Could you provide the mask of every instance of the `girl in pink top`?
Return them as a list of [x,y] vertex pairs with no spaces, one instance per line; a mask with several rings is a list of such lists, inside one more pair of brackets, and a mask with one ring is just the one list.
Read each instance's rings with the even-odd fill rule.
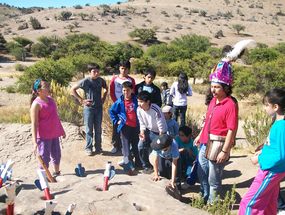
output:
[[55,175],[60,175],[60,166],[61,152],[59,138],[61,135],[65,139],[65,132],[60,121],[57,111],[56,103],[49,95],[50,91],[48,82],[38,79],[34,82],[32,89],[33,88],[31,103],[31,107],[30,111],[32,128],[32,139],[34,147],[34,153],[38,153],[42,158],[48,168],[51,158],[54,165]]

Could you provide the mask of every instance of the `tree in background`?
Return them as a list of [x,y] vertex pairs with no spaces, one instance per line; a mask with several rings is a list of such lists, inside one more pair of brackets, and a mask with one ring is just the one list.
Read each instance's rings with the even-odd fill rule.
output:
[[134,39],[138,39],[139,42],[146,45],[152,44],[158,42],[156,35],[156,31],[153,29],[136,28],[135,30],[129,33],[129,36]]
[[244,26],[240,24],[235,24],[231,26],[233,27],[232,28],[236,31],[239,36],[240,32],[245,30],[245,26]]

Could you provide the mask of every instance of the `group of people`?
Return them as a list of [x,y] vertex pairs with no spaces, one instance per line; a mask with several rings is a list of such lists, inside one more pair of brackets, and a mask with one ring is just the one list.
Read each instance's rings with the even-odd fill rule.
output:
[[[151,69],[144,71],[144,81],[136,85],[134,79],[128,75],[130,67],[130,61],[121,62],[119,66],[119,75],[113,77],[110,84],[110,95],[113,103],[109,110],[109,114],[113,125],[113,148],[110,152],[115,153],[121,150],[123,157],[119,164],[131,175],[137,168],[146,174],[153,173],[153,180],[158,181],[162,176],[170,179],[169,186],[173,187],[179,186],[183,180],[190,176],[193,164],[197,161],[198,168],[197,172],[201,187],[201,193],[205,203],[214,204],[221,192],[223,170],[230,157],[231,148],[234,146],[236,133],[238,126],[238,104],[236,99],[231,96],[233,79],[231,61],[225,59],[218,63],[210,76],[210,89],[206,101],[207,109],[203,127],[197,137],[193,140],[191,128],[186,124],[187,96],[192,96],[192,90],[186,74],[182,72],[169,90],[167,83],[163,82],[160,89],[153,82],[156,75],[155,71]],[[277,200],[280,181],[285,177],[285,89],[274,89],[266,93],[263,102],[267,113],[275,118],[266,142],[252,158],[252,162],[259,165],[258,173],[248,192],[241,201],[239,214],[277,214]],[[51,158],[55,168],[55,175],[59,175],[60,153],[59,136],[65,137],[65,133],[58,116],[55,102],[49,95],[49,85],[45,80],[37,79],[33,85],[33,95],[31,105],[32,136],[35,149],[42,157],[47,166]],[[84,107],[84,122],[86,129],[86,143],[85,150],[88,156],[102,151],[102,116],[104,102],[108,93],[108,87],[105,80],[100,77],[100,69],[97,64],[88,65],[89,77],[82,80],[71,88],[71,92]],[[77,91],[79,88],[83,89],[85,97],[81,97]],[[93,136],[95,136],[95,151],[93,151]]]

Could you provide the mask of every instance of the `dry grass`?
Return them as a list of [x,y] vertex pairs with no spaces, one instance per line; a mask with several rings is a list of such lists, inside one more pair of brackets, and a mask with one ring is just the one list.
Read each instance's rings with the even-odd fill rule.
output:
[[30,123],[30,120],[29,107],[23,107],[15,106],[17,107],[7,106],[2,106],[4,107],[0,107],[0,123],[17,123],[26,124]]

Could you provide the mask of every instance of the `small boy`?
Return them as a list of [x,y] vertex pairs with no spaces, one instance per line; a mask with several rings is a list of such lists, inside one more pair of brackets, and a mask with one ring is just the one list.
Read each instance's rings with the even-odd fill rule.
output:
[[[129,61],[120,61],[119,66],[119,75],[114,75],[110,82],[110,96],[113,102],[114,102],[122,96],[122,83],[125,83],[123,82],[128,81],[132,83],[133,85],[133,94],[135,91],[135,85],[136,87],[135,81],[133,78],[128,75],[131,65]],[[112,142],[113,148],[111,149],[111,153],[114,154],[121,148],[121,143],[119,134],[116,131],[118,126],[114,125],[113,128],[112,138]]]
[[160,180],[160,177],[164,177],[168,179],[170,179],[170,184],[173,189],[174,187],[175,189],[176,185],[177,165],[179,157],[179,152],[177,143],[173,139],[170,135],[166,134],[164,134],[157,137],[153,140],[151,144],[151,148],[153,149],[152,155],[154,156],[154,160],[153,164],[154,168],[154,175],[153,180],[156,181]]
[[122,149],[123,159],[119,164],[119,165],[123,166],[125,170],[127,170],[130,175],[135,170],[130,154],[130,145],[131,145],[133,154],[134,152],[135,162],[136,165],[140,165],[140,160],[138,154],[138,146],[137,146],[139,139],[138,137],[139,133],[137,114],[136,113],[138,105],[137,99],[134,94],[132,94],[133,90],[133,86],[131,82],[127,81],[122,83],[122,90],[123,94],[111,107],[109,111],[110,115],[113,125],[117,125],[117,132],[120,133],[120,137],[122,145]]
[[159,87],[156,86],[153,82],[156,76],[156,72],[152,69],[151,68],[145,71],[144,72],[144,81],[136,85],[136,89],[135,93],[137,96],[140,92],[145,91],[149,92],[151,96],[151,103],[153,103],[159,106],[160,108],[162,105],[162,103],[160,91]]
[[171,106],[173,105],[172,102],[172,96],[170,94],[170,90],[168,86],[168,83],[166,82],[162,82],[161,85],[161,91],[162,105],[167,105]]
[[182,178],[185,178],[189,176],[191,172],[192,167],[197,155],[198,155],[198,151],[197,147],[193,145],[193,139],[191,138],[192,134],[192,130],[190,127],[186,126],[181,126],[179,129],[179,134],[175,139],[178,145],[180,156],[179,163],[180,161],[181,169],[181,174],[180,172]]
[[168,127],[167,134],[168,134],[174,138],[175,137],[178,135],[178,131],[179,127],[178,123],[172,118],[172,107],[168,105],[167,105],[162,108],[162,111],[166,120],[167,126]]
[[138,95],[138,104],[139,106],[137,110],[137,115],[139,120],[140,130],[140,140],[138,145],[139,155],[142,163],[143,169],[144,167],[143,173],[148,174],[152,173],[152,166],[149,161],[150,147],[150,142],[154,139],[159,135],[165,134],[167,131],[167,125],[163,114],[159,106],[151,102],[151,94],[146,91],[141,91]]

